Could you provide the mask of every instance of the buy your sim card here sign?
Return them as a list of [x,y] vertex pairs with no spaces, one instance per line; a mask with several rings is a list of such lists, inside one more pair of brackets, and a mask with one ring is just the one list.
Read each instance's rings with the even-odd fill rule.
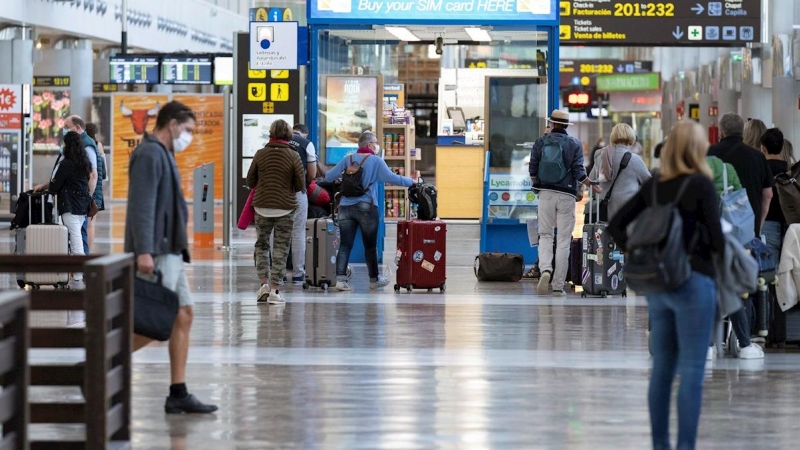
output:
[[433,19],[439,23],[465,23],[477,20],[489,22],[520,21],[555,21],[557,17],[557,0],[308,0],[308,21],[312,23],[339,22],[354,22],[383,18],[384,22],[399,23],[406,21],[411,23]]

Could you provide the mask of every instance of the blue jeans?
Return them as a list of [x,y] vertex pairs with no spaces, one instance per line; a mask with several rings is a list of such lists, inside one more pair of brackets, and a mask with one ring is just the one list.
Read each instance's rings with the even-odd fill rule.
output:
[[367,202],[360,202],[354,205],[339,206],[338,222],[340,227],[341,241],[336,260],[336,271],[337,279],[346,279],[349,260],[358,228],[361,229],[363,243],[365,251],[365,259],[370,279],[377,280],[379,273],[377,251],[377,244],[378,230],[380,219],[377,207]]
[[677,373],[681,375],[678,392],[678,449],[694,449],[701,407],[705,367],[709,341],[715,320],[715,285],[711,278],[697,272],[678,290],[647,295],[651,325],[651,343],[653,355],[653,366],[648,395],[653,449],[670,449],[669,428],[670,401],[673,381]]
[[781,223],[772,221],[766,221],[763,225],[761,230],[766,239],[766,244],[771,253],[771,259],[775,264],[776,268],[778,265],[782,247],[783,235],[783,227]]
[[83,222],[83,224],[81,230],[81,235],[83,243],[84,255],[89,255],[88,233],[87,229],[89,220],[90,220],[88,216],[86,216]]

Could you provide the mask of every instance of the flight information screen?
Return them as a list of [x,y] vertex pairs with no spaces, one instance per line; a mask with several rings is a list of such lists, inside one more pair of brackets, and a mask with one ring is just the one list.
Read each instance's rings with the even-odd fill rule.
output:
[[213,80],[212,61],[210,57],[164,57],[162,60],[162,84],[212,84]]
[[112,57],[110,60],[110,77],[112,83],[121,84],[159,84],[159,66],[160,62],[158,57],[139,57],[125,56],[123,57]]

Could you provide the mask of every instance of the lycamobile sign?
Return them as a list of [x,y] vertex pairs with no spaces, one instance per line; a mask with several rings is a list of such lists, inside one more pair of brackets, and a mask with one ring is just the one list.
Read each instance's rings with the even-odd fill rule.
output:
[[633,74],[619,75],[597,76],[597,91],[602,92],[640,91],[656,90],[660,90],[660,75],[657,73],[647,73],[643,74]]

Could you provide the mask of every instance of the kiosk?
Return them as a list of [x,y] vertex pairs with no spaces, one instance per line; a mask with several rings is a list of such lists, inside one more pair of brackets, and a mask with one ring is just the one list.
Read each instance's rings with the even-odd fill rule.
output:
[[[437,144],[437,186],[445,181],[448,161],[440,157],[446,154],[455,169],[463,166],[464,158],[459,156],[459,145],[474,163],[466,167],[474,194],[472,204],[482,204],[480,217],[486,222],[491,215],[491,224],[482,227],[480,248],[495,251],[518,252],[523,247],[528,248],[526,219],[536,214],[534,202],[529,202],[527,192],[520,199],[525,205],[518,205],[524,213],[518,217],[514,214],[506,216],[491,200],[491,193],[479,188],[482,182],[486,187],[495,176],[509,179],[525,178],[523,160],[514,157],[522,154],[533,139],[541,135],[548,112],[558,106],[558,66],[559,2],[552,0],[311,0],[306,3],[310,38],[310,65],[307,122],[316,128],[311,135],[322,159],[327,162],[327,142],[338,142],[342,131],[371,120],[372,101],[363,108],[352,108],[352,116],[338,127],[327,125],[329,104],[325,92],[328,76],[345,74],[358,75],[382,75],[384,84],[397,83],[397,54],[407,43],[427,43],[438,54],[447,53],[447,47],[478,45],[500,49],[501,68],[519,69],[521,65],[509,66],[506,49],[518,50],[526,59],[540,60],[526,74],[514,73],[513,85],[526,75],[534,80],[527,80],[525,85],[506,87],[507,83],[500,77],[485,76],[479,83],[485,82],[486,107],[480,109],[485,121],[485,145],[479,149],[466,147],[460,136],[450,136],[450,141]],[[462,126],[457,104],[443,104],[438,107]],[[475,89],[459,89],[455,86],[455,102],[461,101]],[[353,48],[367,45],[371,53],[355,59]],[[512,95],[504,112],[499,91]],[[374,130],[381,137],[383,123],[378,116]],[[524,252],[526,259],[535,258],[536,248]],[[458,67],[468,67],[463,58],[459,58]],[[510,122],[524,131],[507,129]],[[493,160],[485,159],[484,152],[491,153]],[[494,85],[489,84],[489,78],[495,78]],[[501,117],[515,118],[509,122]]]

